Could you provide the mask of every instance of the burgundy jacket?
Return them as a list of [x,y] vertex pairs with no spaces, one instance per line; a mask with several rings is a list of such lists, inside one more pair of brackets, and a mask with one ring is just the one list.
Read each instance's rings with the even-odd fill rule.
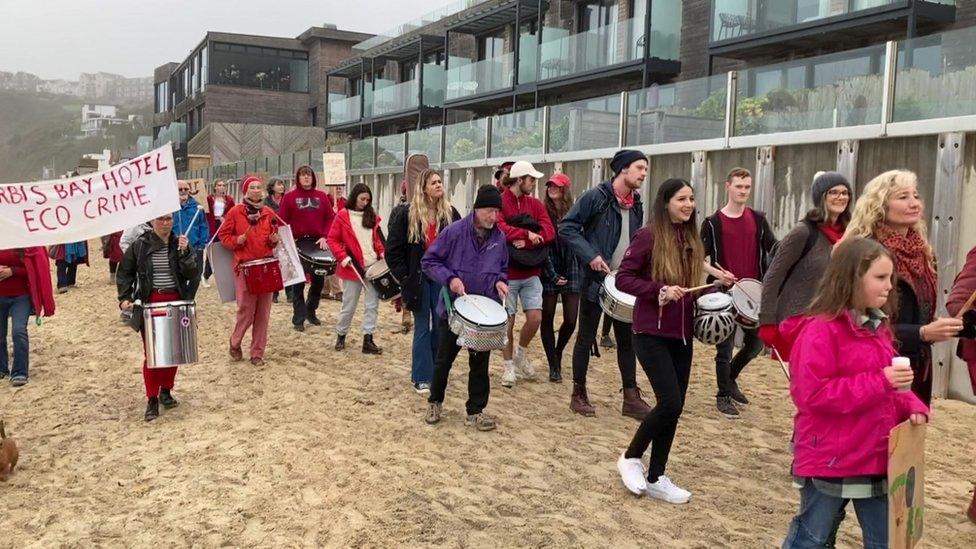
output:
[[[952,315],[956,315],[968,299],[976,289],[976,247],[969,251],[964,265],[955,278],[951,291],[947,297],[946,304],[947,311]],[[968,366],[973,392],[976,393],[976,340],[968,339],[960,339],[957,348],[957,356],[965,361]]]
[[[214,212],[214,206],[215,198],[212,194],[207,196],[208,210],[206,215],[210,231],[210,235],[215,235],[218,229],[216,219]],[[223,216],[225,220],[228,213],[235,204],[235,202],[229,194],[225,194],[224,198],[225,207]]]

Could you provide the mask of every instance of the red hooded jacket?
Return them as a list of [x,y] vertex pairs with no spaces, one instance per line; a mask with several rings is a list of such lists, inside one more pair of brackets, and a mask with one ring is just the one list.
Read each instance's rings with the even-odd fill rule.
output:
[[322,238],[327,236],[335,216],[331,197],[324,192],[317,189],[317,180],[313,171],[312,176],[312,188],[308,190],[303,190],[298,182],[298,171],[296,170],[295,180],[297,186],[283,196],[278,213],[282,220],[289,225],[295,238],[308,237]]
[[[555,240],[556,232],[544,204],[537,198],[530,196],[517,197],[509,187],[502,192],[502,207],[498,221],[498,225],[506,237],[506,241],[510,244],[518,240],[526,240],[526,249],[532,249],[551,244]],[[542,226],[540,237],[544,240],[541,245],[531,245],[528,240],[528,230],[506,224],[507,221],[521,214],[528,214]],[[509,280],[524,280],[541,274],[541,267],[525,269],[515,267],[509,264]]]
[[[352,257],[361,267],[365,267],[363,263],[363,253],[354,229],[347,208],[338,212],[332,225],[327,238],[328,244],[338,263],[336,274],[340,279],[359,282],[359,278],[351,265],[343,267],[342,263],[352,252]],[[379,235],[380,218],[377,214],[376,224],[373,228],[372,233],[374,250],[378,258],[383,258],[385,250],[382,240]]]
[[35,315],[49,317],[55,314],[55,303],[51,277],[49,257],[46,248],[42,246],[23,248],[24,254],[22,259],[28,282],[28,290]]
[[[241,262],[267,258],[274,255],[275,244],[271,242],[270,236],[277,233],[278,221],[277,216],[271,208],[263,205],[260,211],[257,224],[252,227],[248,220],[244,203],[235,206],[227,212],[217,234],[220,241],[223,245],[234,253],[234,264],[235,270]],[[244,245],[238,245],[237,238],[244,233],[248,233]]]

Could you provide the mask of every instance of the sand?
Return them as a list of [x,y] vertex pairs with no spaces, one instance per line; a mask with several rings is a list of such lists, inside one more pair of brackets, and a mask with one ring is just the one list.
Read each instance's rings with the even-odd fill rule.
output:
[[[493,357],[490,410],[501,424],[495,432],[481,433],[463,425],[466,363],[459,361],[451,378],[442,424],[432,428],[422,422],[426,402],[409,385],[410,335],[393,335],[400,318],[384,303],[376,342],[386,349],[382,358],[360,354],[359,314],[344,353],[332,351],[338,302],[323,301],[320,316],[325,324],[300,334],[290,328],[291,307],[283,301],[274,307],[266,366],[230,362],[226,349],[235,306],[217,303],[215,289],[202,289],[198,300],[202,362],[180,370],[174,394],[182,404],[151,423],[145,423],[140,341],[134,333],[120,324],[106,263],[98,257],[90,268],[80,267],[78,287],[58,298],[58,315],[31,329],[31,383],[19,391],[0,383],[0,413],[21,448],[21,466],[9,482],[0,485],[0,547],[244,546],[649,547],[772,547],[781,542],[799,498],[790,485],[788,444],[792,410],[785,380],[777,364],[762,358],[744,372],[741,384],[753,403],[738,421],[723,419],[714,408],[713,353],[698,346],[687,403],[670,460],[669,475],[694,494],[689,505],[675,506],[629,495],[619,481],[614,462],[638,423],[619,414],[619,379],[612,350],[590,364],[590,392],[598,417],[584,420],[567,409],[571,384],[523,383],[510,390],[500,386],[501,356]],[[928,444],[926,539],[929,547],[975,547],[976,527],[963,517],[976,477],[976,408],[959,402],[937,401]],[[842,546],[857,546],[860,535],[852,512],[840,533]],[[537,341],[531,355],[538,367],[545,361]],[[639,373],[640,386],[650,394],[647,378]]]

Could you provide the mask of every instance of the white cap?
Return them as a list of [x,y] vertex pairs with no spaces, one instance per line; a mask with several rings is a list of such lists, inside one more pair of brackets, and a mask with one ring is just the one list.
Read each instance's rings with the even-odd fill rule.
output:
[[509,174],[511,178],[516,179],[526,176],[531,176],[537,179],[544,177],[544,174],[536,170],[532,164],[526,161],[517,161],[509,168]]

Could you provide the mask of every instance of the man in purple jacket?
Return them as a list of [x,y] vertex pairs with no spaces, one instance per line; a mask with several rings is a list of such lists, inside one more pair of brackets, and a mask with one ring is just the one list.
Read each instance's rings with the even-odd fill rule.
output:
[[[450,290],[452,297],[468,294],[485,296],[500,302],[506,298],[508,293],[507,275],[508,255],[505,236],[495,224],[502,206],[501,193],[492,185],[483,185],[478,191],[472,214],[448,226],[438,235],[421,260],[421,269],[433,281]],[[453,333],[448,326],[446,305],[442,295],[437,306],[441,339],[434,369],[425,422],[432,425],[440,421],[444,397],[450,370],[460,350],[457,344],[458,335]],[[482,412],[488,403],[490,387],[488,371],[490,352],[469,351],[469,375],[466,425],[472,425],[483,432],[496,428],[495,420]]]

